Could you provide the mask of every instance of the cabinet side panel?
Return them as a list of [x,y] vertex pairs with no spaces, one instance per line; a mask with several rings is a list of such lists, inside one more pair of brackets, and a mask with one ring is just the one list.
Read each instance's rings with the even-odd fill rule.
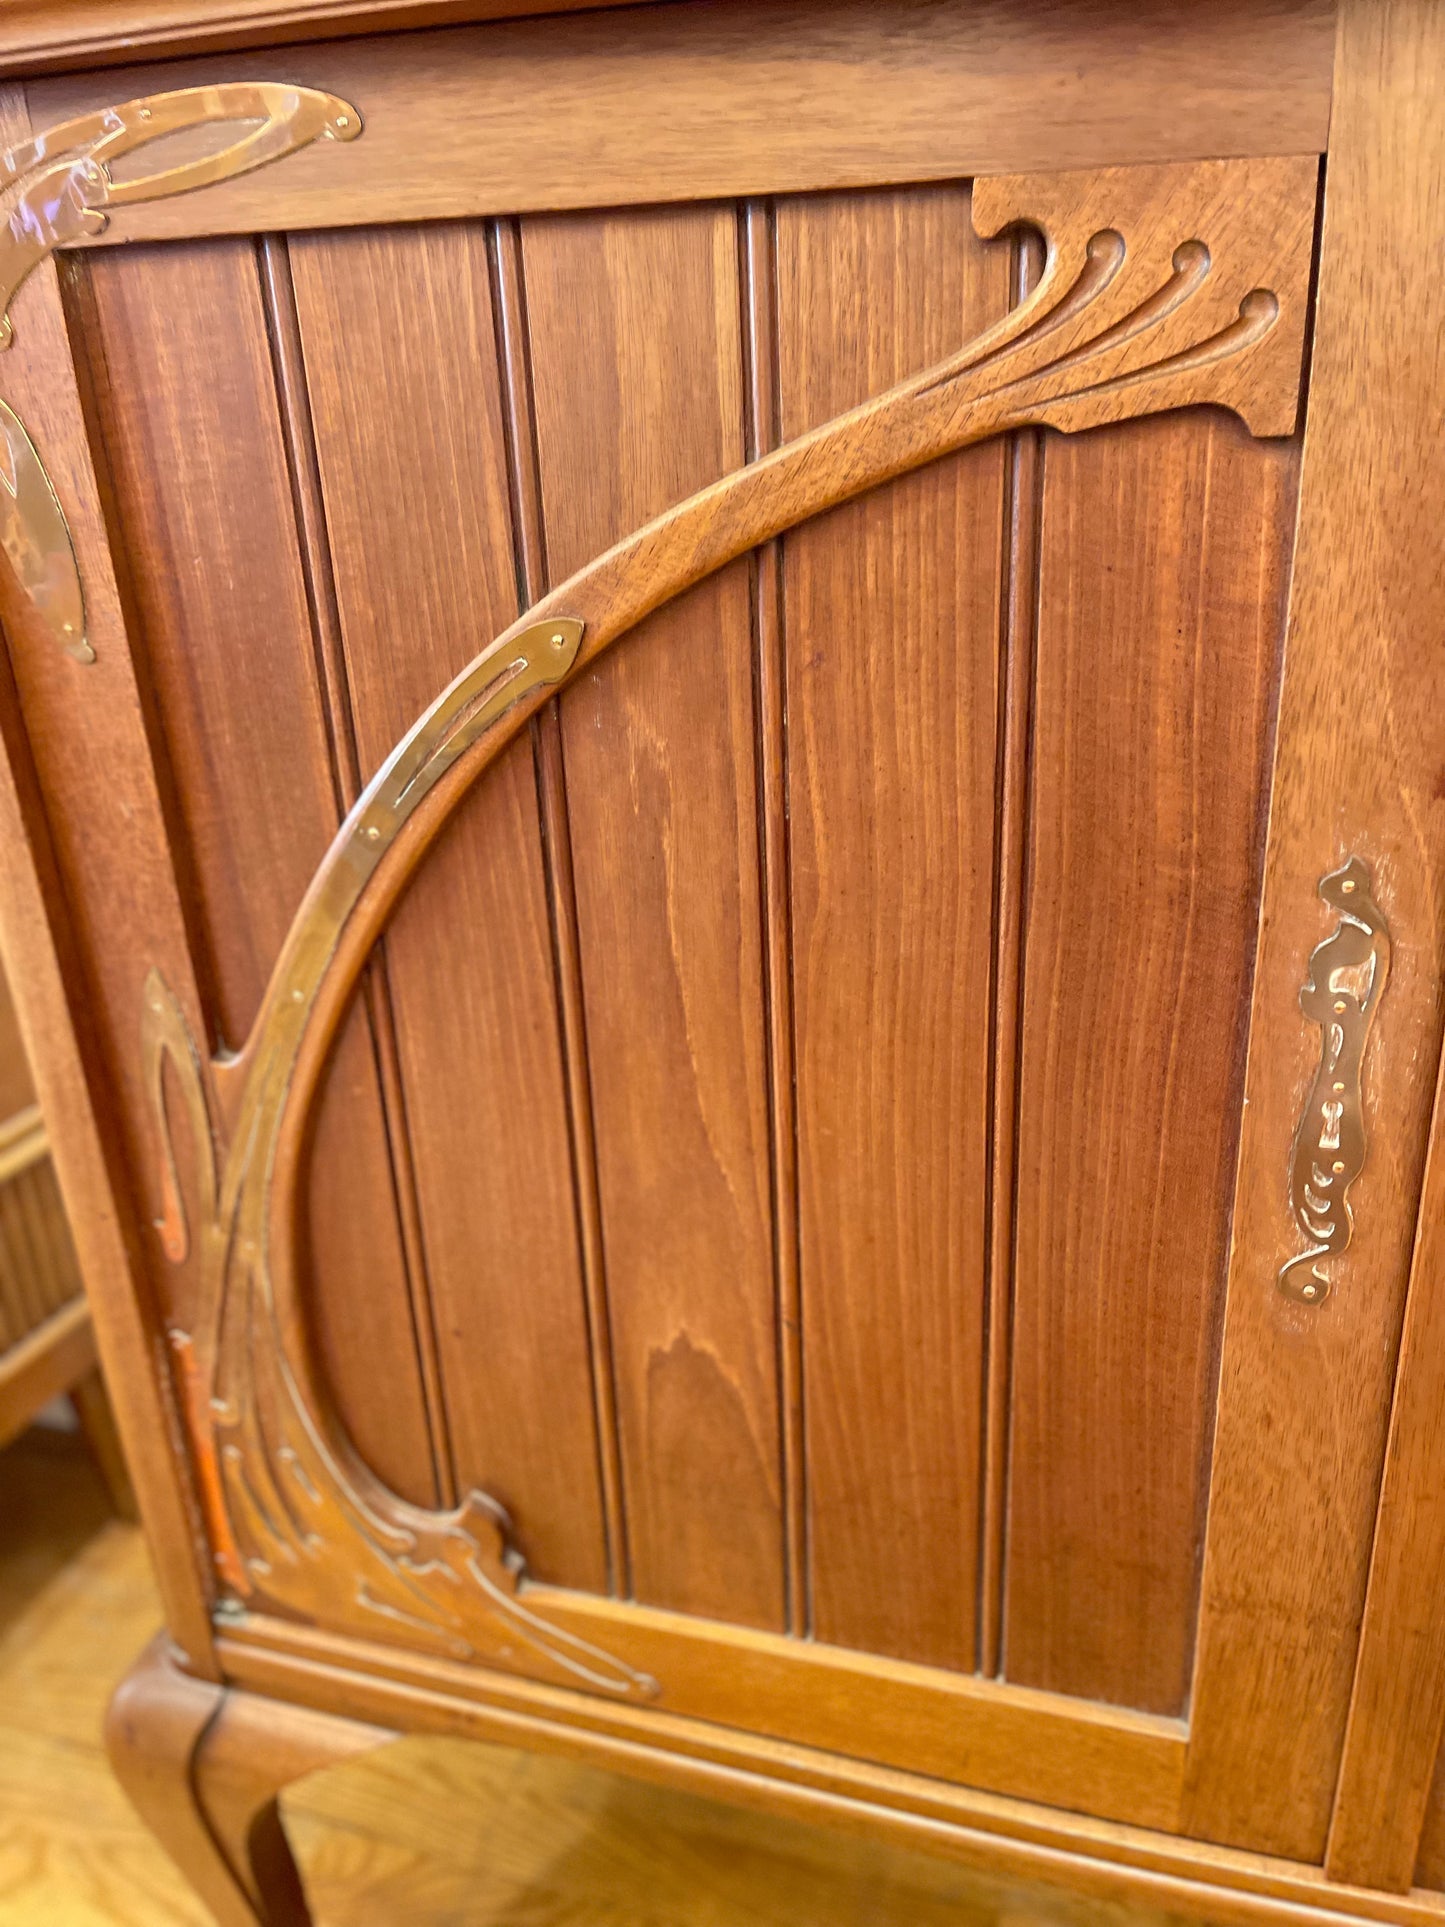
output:
[[[813,1629],[820,1639],[971,1670],[975,1657],[995,802],[1006,448],[1001,442],[938,463],[797,530],[784,544],[803,1339]],[[1009,307],[1009,248],[984,246],[971,231],[968,190],[948,187],[781,203],[777,215],[781,432],[790,438],[948,354]]]
[[1204,413],[1046,441],[1026,904],[1015,1219],[1015,1308],[1004,1664],[1010,1680],[1167,1713],[1183,1710],[1192,1646],[1221,1309],[1297,467],[1293,443],[1254,443],[1232,417]]
[[[254,247],[244,240],[136,250],[92,264],[80,293],[104,462],[112,482],[116,553],[128,578],[138,672],[153,705],[170,826],[215,1047],[243,1042],[293,913],[337,824],[335,797]],[[428,1503],[435,1491],[383,1112],[367,1018],[355,1010],[335,1049],[317,1128],[307,1227],[313,1285],[308,1308],[321,1371],[362,1454],[402,1493]],[[375,1397],[376,1358],[390,1361],[388,1398]]]
[[[523,736],[462,806],[412,887],[385,939],[387,965],[457,1487],[483,1489],[505,1503],[532,1572],[563,1585],[600,1589],[606,1582],[591,1392],[531,739]],[[518,611],[487,238],[480,224],[364,231],[292,240],[291,255],[363,782],[432,699]]]
[[[775,1627],[783,1616],[780,1450],[768,1168],[749,573],[738,563],[657,614],[562,697],[561,713],[633,1584],[640,1600]],[[523,243],[548,569],[554,583],[646,519],[744,460],[737,220],[731,208],[526,222]]]

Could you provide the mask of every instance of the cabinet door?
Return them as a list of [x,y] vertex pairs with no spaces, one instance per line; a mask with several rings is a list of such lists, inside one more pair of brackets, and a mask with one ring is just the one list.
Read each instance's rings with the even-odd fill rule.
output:
[[280,78],[327,92],[313,125],[289,105],[285,157],[179,196],[162,173],[20,290],[5,392],[50,467],[85,581],[89,664],[13,594],[14,738],[33,762],[142,1256],[210,1536],[207,1587],[233,1641],[300,1647],[310,1621],[391,1669],[463,1661],[492,1695],[520,1675],[578,1695],[579,1717],[626,1726],[638,1706],[1159,1828],[1319,1859],[1341,1751],[1439,1026],[1432,661],[1412,518],[1434,370],[1398,379],[1398,308],[1361,290],[1416,285],[1415,184],[1381,130],[1413,84],[1409,6],[1349,0],[1334,108],[1332,10],[1033,8],[733,9],[487,26],[32,84],[35,126],[190,84]]

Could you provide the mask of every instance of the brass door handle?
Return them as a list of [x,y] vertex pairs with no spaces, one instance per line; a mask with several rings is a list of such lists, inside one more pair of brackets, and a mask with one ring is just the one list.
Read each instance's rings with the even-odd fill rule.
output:
[[1346,1192],[1364,1166],[1367,1144],[1363,1113],[1362,1072],[1364,1048],[1389,972],[1391,944],[1387,923],[1373,898],[1370,871],[1361,858],[1354,857],[1320,880],[1319,895],[1340,914],[1338,928],[1311,953],[1308,978],[1299,995],[1303,1013],[1321,1026],[1320,1064],[1295,1137],[1290,1174],[1290,1201],[1295,1220],[1311,1246],[1281,1267],[1277,1283],[1286,1296],[1314,1305],[1324,1301],[1331,1284],[1318,1261],[1344,1252],[1352,1237],[1353,1219]]

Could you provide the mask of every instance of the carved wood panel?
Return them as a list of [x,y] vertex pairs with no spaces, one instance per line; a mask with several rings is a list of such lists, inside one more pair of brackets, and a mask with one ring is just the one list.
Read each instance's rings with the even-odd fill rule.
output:
[[[141,289],[161,332],[164,281],[221,261],[253,326],[235,353],[272,449],[263,508],[295,552],[266,585],[288,595],[287,698],[177,650],[153,675],[163,722],[206,676],[211,751],[173,765],[175,845],[214,843],[238,887],[199,891],[198,957],[235,943],[271,973],[259,1005],[197,1034],[162,976],[147,986],[145,1046],[150,1097],[175,1146],[162,1236],[201,1273],[202,1294],[174,1331],[221,1579],[235,1602],[629,1697],[669,1691],[628,1637],[625,1660],[568,1611],[535,1611],[537,1577],[968,1671],[979,1653],[977,1547],[999,1528],[981,1473],[987,1307],[1009,1299],[989,1145],[1014,1122],[992,1073],[1005,896],[996,796],[1029,763],[1002,699],[1029,635],[1010,622],[1024,565],[1014,432],[1080,431],[1205,402],[1237,415],[1076,444],[1045,488],[1034,754],[1065,767],[1093,713],[1060,682],[1049,586],[1087,573],[1060,535],[1090,459],[1138,463],[1136,579],[1147,574],[1149,515],[1202,485],[1179,451],[1198,446],[1251,499],[1221,540],[1205,514],[1192,628],[1164,607],[1141,620],[1180,628],[1179,675],[1237,676],[1257,621],[1251,704],[1233,759],[1209,768],[1231,824],[1214,872],[1130,911],[1175,926],[1210,879],[1244,925],[1268,712],[1273,565],[1250,562],[1285,538],[1291,458],[1249,443],[1294,430],[1314,208],[1312,160],[1106,170],[821,204],[575,220],[351,236],[89,267],[81,320]],[[1170,1546],[1158,1679],[1123,1680],[1150,1630],[1121,1611],[1102,1632],[1114,1671],[1028,1641],[1029,1521],[1020,1513],[1008,1631],[1026,1678],[1173,1707],[1193,1603],[1186,1558],[1204,1455],[1212,1277],[1207,1259],[1145,1287],[1138,1428],[1194,1402],[1134,1544],[1111,1535],[1117,1489],[1051,1524],[1050,1447],[1026,1426],[1056,1391],[1021,1296],[1015,1391],[1017,1490],[1039,1492],[1045,1560],[1063,1532],[1122,1588],[1154,1537]],[[1131,710],[1126,636],[1107,692],[1125,774],[1178,710],[1168,692]],[[97,362],[141,449],[159,407],[131,328]],[[317,1259],[315,1187],[343,1166],[361,1204],[334,1228],[369,1248],[338,1277]],[[1043,1050],[1050,950],[1025,950],[1023,1105]],[[340,798],[350,811],[318,869],[279,773],[292,764],[315,822]],[[1006,313],[1022,254],[998,235],[1026,220],[1049,242],[1037,287]],[[388,1462],[404,1402],[445,1504]],[[802,1340],[781,1321],[789,1226],[801,1222]],[[217,635],[239,619],[217,586],[224,542],[194,541]],[[1036,935],[1055,858],[1036,840],[1024,903]],[[593,282],[605,327],[579,346],[568,293]],[[1094,1273],[1065,1256],[1064,1309],[1100,1297]],[[369,1108],[380,1167],[368,1177],[345,1147]],[[777,1152],[797,1074],[798,1182]],[[905,304],[933,249],[946,253],[919,320]],[[205,427],[185,458],[211,477],[223,431]],[[1214,755],[1203,719],[1185,717],[1177,753]],[[1104,1343],[1140,1322],[1122,1300],[1098,1313]],[[1226,972],[1199,1022],[1214,1025],[1238,987]],[[198,497],[179,470],[170,492],[177,528]],[[137,554],[182,556],[163,519]],[[366,1045],[364,1084],[342,1077],[349,1038]],[[769,1021],[787,987],[797,992],[791,1031]],[[258,825],[244,811],[257,792],[281,799]],[[141,513],[137,466],[115,514]],[[1159,1126],[1176,1155],[1185,1099]],[[782,668],[781,743],[766,680]],[[263,870],[276,902],[252,912]]]
[[[1315,174],[1308,161],[1109,171],[1072,177],[985,181],[973,193],[973,223],[982,238],[1020,218],[1038,220],[1049,254],[1036,291],[1003,319],[1014,256],[974,244],[981,278],[977,318],[1001,317],[964,348],[968,314],[950,322],[946,280],[925,337],[908,341],[877,303],[880,264],[893,240],[859,273],[846,297],[860,303],[864,330],[883,330],[867,364],[842,387],[784,385],[776,454],[738,466],[749,436],[761,446],[758,420],[748,420],[741,337],[731,319],[752,298],[740,280],[740,225],[728,214],[669,216],[663,223],[540,225],[524,233],[519,253],[506,229],[436,233],[431,251],[452,251],[449,275],[432,278],[417,253],[360,236],[340,249],[324,236],[295,255],[295,313],[276,244],[255,255],[225,242],[239,303],[261,312],[263,292],[276,357],[269,402],[256,330],[241,363],[273,447],[285,447],[306,568],[288,563],[293,628],[311,622],[290,649],[299,697],[271,721],[262,693],[245,702],[245,722],[263,734],[259,757],[301,763],[322,809],[328,781],[347,797],[347,781],[365,780],[328,858],[316,872],[285,938],[254,915],[243,893],[207,944],[256,944],[276,957],[269,986],[248,1036],[197,1039],[160,976],[146,991],[146,1065],[157,1116],[174,1143],[170,1204],[161,1232],[177,1258],[195,1243],[203,1284],[193,1330],[177,1337],[224,1584],[242,1601],[634,1697],[660,1688],[644,1665],[614,1658],[575,1625],[538,1617],[529,1604],[523,1556],[541,1546],[537,1565],[601,1585],[597,1481],[617,1455],[618,1492],[608,1500],[614,1584],[721,1617],[780,1624],[786,1490],[776,1401],[780,1342],[771,1310],[779,1226],[799,1202],[769,1187],[768,1096],[792,1069],[773,1033],[763,1067],[764,955],[776,956],[776,916],[806,943],[822,934],[820,840],[846,818],[824,780],[870,768],[877,785],[880,748],[862,726],[877,721],[876,688],[859,656],[860,691],[869,699],[830,751],[808,730],[820,724],[808,669],[829,609],[803,598],[810,566],[816,572],[819,540],[854,546],[848,515],[789,539],[787,530],[952,449],[1032,425],[1074,431],[1177,405],[1218,400],[1259,434],[1288,434],[1296,411]],[[987,1089],[996,854],[989,796],[999,780],[1002,601],[997,585],[1007,514],[999,450],[971,457],[968,513],[947,532],[938,523],[948,469],[899,485],[866,515],[900,516],[909,553],[947,557],[983,594],[979,608],[934,631],[933,652],[951,651],[980,682],[967,695],[977,826],[923,816],[900,844],[891,879],[899,907],[884,914],[882,875],[865,861],[834,882],[839,964],[875,918],[873,944],[885,966],[892,931],[901,957],[931,862],[945,889],[940,930],[966,930],[983,1007],[944,1092],[966,1081],[963,1060],[978,1060],[974,1103]],[[447,1491],[449,1452],[471,1425],[474,1467],[517,1466],[508,1496],[515,1518],[470,1470],[456,1480],[457,1503],[439,1514],[409,1504],[377,1479],[386,1452],[365,1441],[366,1428],[395,1423],[395,1403],[352,1385],[313,1340],[346,1329],[358,1294],[370,1312],[436,1321],[429,1443]],[[338,1109],[321,1094],[342,1063],[332,1041],[375,1027],[374,1102],[387,1106],[390,1162],[386,1182],[359,1185],[366,1203],[386,1202],[411,1283],[387,1285],[374,1265],[352,1262],[344,1294],[313,1260],[298,1212],[330,1129],[356,1129],[357,1100]],[[411,301],[469,303],[474,349],[458,374],[435,390],[363,397],[344,386],[339,363],[348,290],[414,275]],[[477,447],[452,459],[457,488],[491,489],[491,521],[453,522],[455,544],[423,567],[412,552],[388,569],[384,507],[371,476],[394,437],[408,451],[397,409],[448,433],[445,405],[472,379]],[[915,1400],[946,1353],[914,1366],[920,1340],[888,1322],[888,1275],[829,1262],[822,1221],[803,1239],[803,1405],[817,1386],[817,1423],[832,1401],[834,1429],[868,1404],[847,1393],[864,1356],[846,1365],[839,1314],[880,1321],[879,1362],[899,1342],[892,1402]],[[464,1103],[464,1080],[438,1061],[469,1055],[434,944],[456,943],[475,1027],[487,1027],[487,997],[541,988],[554,1000],[525,1017],[506,1003],[498,1019],[520,1024],[533,1056],[504,1074],[518,1094],[492,1121],[467,1120],[498,1205],[446,1245],[449,1196],[466,1183],[466,1164],[427,1108]],[[758,871],[751,651],[764,645],[760,615],[749,625],[746,565],[737,562],[762,541],[782,536],[781,644],[792,681],[788,725],[794,818],[786,893]],[[869,1624],[828,1606],[816,1629],[825,1637],[969,1668],[976,1639],[969,1611],[972,1571],[935,1573],[929,1595],[929,1533],[897,1561],[901,1614],[885,1604]],[[640,437],[632,495],[621,495],[622,514],[584,513],[590,466],[570,475],[564,401],[585,365],[548,312],[592,277],[619,276],[614,314],[623,318],[611,360],[606,355],[575,392],[584,449]],[[977,1162],[959,1206],[959,1236],[975,1239],[977,1284],[947,1311],[939,1274],[904,1263],[921,1315],[969,1330],[953,1415],[928,1450],[970,1451],[983,1426],[983,1171]],[[865,1203],[867,1126],[817,1098],[829,1032],[801,999],[799,1117],[805,1211],[852,1157],[847,1207]],[[943,1486],[927,1461],[899,1461],[884,1407],[854,1423],[855,1468],[866,1491],[871,1465],[901,1516],[924,1494],[937,1539],[973,1545],[982,1493],[968,1462]],[[456,1323],[468,1255],[487,1266],[486,1332],[494,1333],[499,1373],[510,1353],[548,1368],[549,1386],[512,1386],[521,1426],[544,1425],[550,1398],[575,1444],[487,1444],[490,1361],[470,1363]],[[512,554],[531,595],[572,563],[585,564],[467,668],[391,754],[404,685],[440,680],[462,652],[466,622],[504,618],[510,521]],[[666,394],[670,355],[676,368],[716,368],[719,439],[690,469],[646,452],[680,431],[676,409],[652,423],[644,399]],[[639,1051],[665,1067],[684,1038],[698,1074],[739,1096],[707,1099],[695,1147],[657,1111],[676,1074],[661,1070],[657,1099],[620,1124]],[[539,1103],[535,1153],[552,1173],[514,1223],[556,1239],[531,1251],[488,1240],[497,1211],[515,1207],[529,1169],[516,1161],[516,1176],[487,1161],[487,1135],[522,1127],[515,1106]],[[215,837],[243,883],[253,872],[274,884],[271,856],[243,859],[250,820],[203,803],[218,751],[190,775],[176,768],[178,818]],[[714,334],[645,333],[647,293],[677,299],[685,263],[677,237],[700,245]],[[497,837],[511,838],[504,874],[533,893],[488,908],[434,881],[461,864],[498,861]],[[826,1506],[815,1514],[811,1592],[815,1601],[855,1599],[860,1553],[834,1553]],[[800,313],[796,262],[805,224],[829,217],[801,206],[778,216],[779,339]],[[647,990],[647,918],[670,943],[670,970],[685,987],[677,1047],[666,1043],[665,1006]],[[916,989],[878,1021],[891,1051],[903,1012],[918,1013],[921,1076],[930,1073],[927,998],[939,944],[922,944]],[[550,753],[545,729],[531,744],[543,810],[530,797],[519,732],[552,687],[573,683],[563,708],[563,729]],[[406,881],[427,860],[389,943],[386,975],[346,1032],[354,988]],[[149,261],[107,262],[92,280],[85,313],[119,289],[156,304],[161,274]],[[965,218],[967,199],[932,195],[869,203],[862,219],[907,222]],[[470,916],[505,917],[510,943],[531,932],[497,976],[495,936],[477,978],[465,950]],[[715,1384],[731,1375],[748,1411],[748,1450],[736,1454],[708,1410]],[[826,1432],[812,1431],[803,1465],[790,1465],[803,1515],[828,1486]],[[926,629],[911,603],[872,595],[876,650],[888,647],[888,627],[899,623],[910,648]],[[727,742],[721,818],[688,817],[708,757]],[[706,577],[697,606],[679,603],[606,667],[590,669],[602,649]],[[748,1243],[737,1248],[709,1203],[704,1166],[720,1171]],[[664,505],[670,492],[726,470],[712,485],[637,535],[625,519]],[[469,557],[456,580],[481,597],[430,609],[431,585],[453,557]],[[730,982],[740,1029],[716,1031],[707,1068],[704,1010]],[[585,406],[638,342],[637,369],[587,429]],[[601,1268],[588,1269],[581,1209],[594,1180],[601,1209]],[[899,803],[868,805],[897,818],[920,747],[904,733],[893,780]],[[952,1145],[952,1127],[913,1116],[906,1082],[892,1081],[910,1129]],[[589,1050],[581,1086],[556,1053],[579,1025]],[[650,758],[675,798],[664,810],[639,801]],[[663,1133],[654,1198],[643,1185],[647,1122]],[[927,1222],[937,1186],[920,1177],[900,1205]],[[565,945],[580,938],[580,1004],[568,1004]],[[387,655],[405,624],[430,619],[433,640]],[[210,475],[222,429],[203,428],[190,455]],[[313,746],[288,750],[275,732],[316,717]],[[901,678],[897,726],[911,730],[905,648],[889,672]],[[156,431],[142,384],[134,400],[137,447]],[[515,368],[529,368],[538,393],[538,455],[530,454],[530,393]],[[380,423],[368,450],[346,417],[371,408]],[[549,754],[564,782],[565,814],[546,804]],[[451,1283],[430,1279],[430,1255],[451,1249]],[[618,914],[617,883],[655,874]],[[673,1360],[716,1360],[707,1373],[685,1371],[669,1389]],[[973,843],[974,883],[945,883]],[[467,812],[450,820],[487,762],[494,766]],[[270,482],[265,513],[275,522],[286,504],[278,482]],[[985,1102],[974,1143],[1003,1126]],[[526,356],[512,356],[508,332],[526,320]],[[587,548],[620,533],[622,541],[594,564]],[[387,1074],[385,1024],[394,1022],[398,1056]],[[960,703],[940,683],[934,721]],[[696,611],[731,608],[718,633]],[[419,1404],[427,1388],[425,1346],[415,1367]],[[1187,1606],[1173,1613],[1173,1636],[1187,1639]],[[1057,716],[1040,666],[1044,723]],[[631,1574],[619,1554],[636,1519]],[[447,510],[427,521],[431,541],[447,528]],[[442,323],[434,335],[438,355],[456,338]],[[190,661],[175,654],[176,702]],[[237,1057],[215,1056],[216,1039],[239,1044]],[[900,375],[895,386],[851,409],[849,404]],[[502,486],[511,494],[511,517],[495,513]],[[356,730],[355,777],[347,779],[347,747]],[[416,449],[416,487],[433,465]],[[418,1225],[407,1228],[409,1171]],[[1092,1690],[1092,1681],[1064,1675],[1064,1688]],[[542,1295],[526,1293],[526,1272],[538,1272]],[[382,630],[377,608],[392,602],[391,628]],[[917,887],[897,863],[921,863]],[[865,585],[888,552],[864,562]],[[183,260],[167,260],[163,272],[186,274]],[[708,725],[688,754],[688,729]]]

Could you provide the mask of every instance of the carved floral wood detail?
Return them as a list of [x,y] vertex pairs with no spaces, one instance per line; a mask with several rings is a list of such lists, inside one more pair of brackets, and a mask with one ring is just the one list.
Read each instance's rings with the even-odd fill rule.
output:
[[147,984],[142,1050],[163,1149],[167,1206],[158,1230],[169,1259],[198,1266],[200,1311],[194,1332],[174,1334],[219,1574],[239,1601],[608,1693],[651,1695],[655,1682],[529,1610],[525,1571],[503,1509],[479,1492],[446,1514],[416,1508],[382,1486],[335,1427],[306,1357],[293,1238],[307,1122],[331,1042],[366,959],[408,879],[467,789],[553,691],[661,604],[752,547],[907,470],[1005,430],[1041,423],[1066,432],[1203,402],[1233,409],[1257,435],[1290,434],[1297,418],[1317,183],[1315,161],[1286,159],[1103,170],[976,182],[973,221],[986,238],[1024,221],[1043,229],[1047,262],[1038,287],[1016,310],[947,360],[714,484],[616,545],[545,598],[477,657],[403,738],[343,823],[294,920],[245,1050],[224,1068],[203,1063],[179,1003],[155,973]]

